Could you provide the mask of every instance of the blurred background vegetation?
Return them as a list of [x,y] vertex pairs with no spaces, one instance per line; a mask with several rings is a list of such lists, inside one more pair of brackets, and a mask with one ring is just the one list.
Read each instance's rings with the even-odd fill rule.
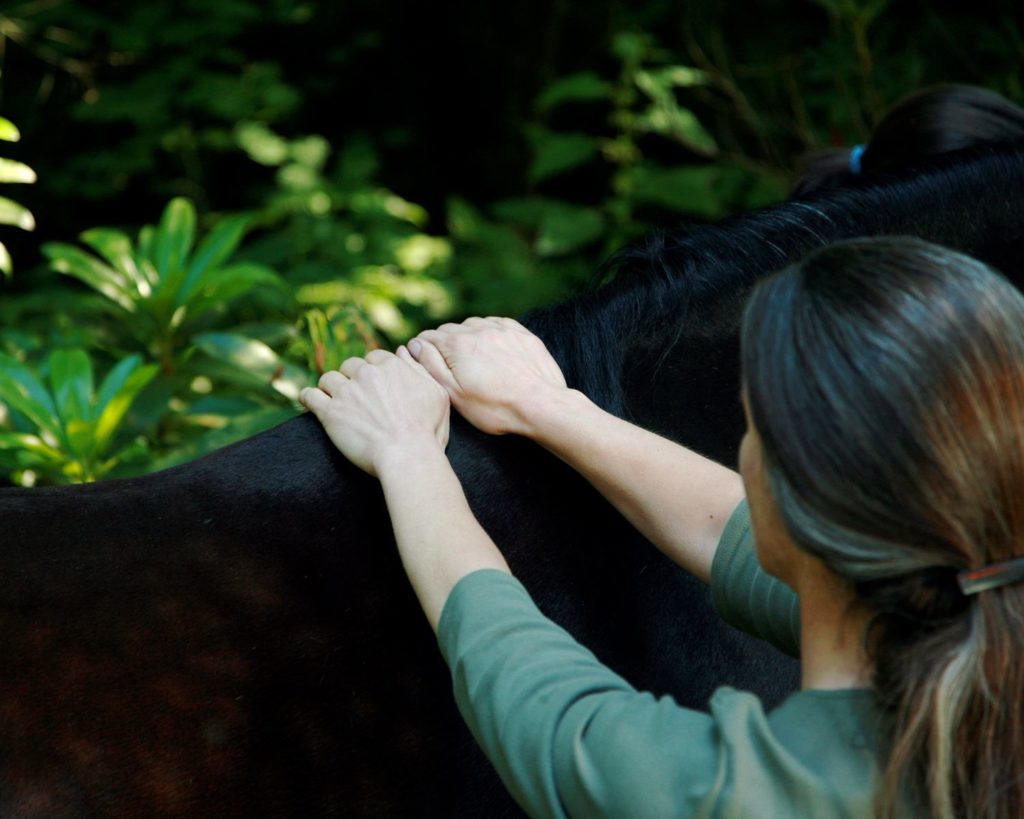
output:
[[790,0],[544,2],[423,4],[390,0],[148,0],[33,0],[0,4],[0,480],[30,486],[137,474],[188,460],[289,418],[298,389],[350,355],[400,343],[423,327],[473,314],[512,314],[558,299],[591,278],[607,253],[654,228],[711,219],[785,198],[799,155],[815,148],[861,142],[885,108],[909,91],[940,80],[982,84],[1023,102],[1024,31],[1019,3],[1002,1]]

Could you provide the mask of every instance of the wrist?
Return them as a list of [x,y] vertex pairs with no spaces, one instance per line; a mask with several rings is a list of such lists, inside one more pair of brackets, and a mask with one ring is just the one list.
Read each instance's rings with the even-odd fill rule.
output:
[[540,443],[568,420],[595,406],[586,395],[578,390],[562,387],[536,392],[520,404],[516,409],[519,426],[517,433]]
[[374,474],[383,482],[409,475],[428,466],[448,463],[444,450],[435,437],[423,436],[395,441],[380,449],[375,455],[373,462]]

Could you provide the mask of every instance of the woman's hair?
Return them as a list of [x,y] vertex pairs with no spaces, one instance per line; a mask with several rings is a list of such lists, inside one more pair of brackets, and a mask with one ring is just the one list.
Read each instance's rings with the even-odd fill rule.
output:
[[819,191],[848,184],[861,176],[894,172],[919,165],[930,157],[982,144],[1006,142],[1024,137],[1024,110],[996,92],[978,86],[947,84],[925,88],[902,99],[886,113],[875,129],[859,158],[860,173],[855,173],[851,166],[851,150],[847,148],[828,149],[811,154],[803,160],[801,174],[790,195],[797,198]]
[[851,240],[827,246],[755,287],[742,326],[742,368],[752,421],[760,435],[769,489],[792,540],[849,582],[871,617],[867,644],[875,663],[874,683],[889,728],[877,803],[882,817],[916,815],[947,819],[1020,819],[1024,809],[1024,583],[963,596],[956,581],[957,572],[1024,554],[1024,298],[1008,281],[975,259],[915,238],[893,237]]

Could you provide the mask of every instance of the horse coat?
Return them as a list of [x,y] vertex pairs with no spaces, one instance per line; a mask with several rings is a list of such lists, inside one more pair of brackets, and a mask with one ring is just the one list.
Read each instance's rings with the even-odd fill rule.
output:
[[[379,486],[339,456],[314,419],[306,416],[187,465],[142,478],[75,487],[0,490],[0,815],[17,817],[514,816],[518,812],[475,747],[454,709],[446,669],[397,559]],[[910,234],[947,244],[990,262],[1018,281],[1022,279],[1024,152],[1011,146],[948,159],[911,176],[764,209],[716,224],[663,235],[617,258],[618,276],[602,288],[523,318],[559,359],[569,382],[612,411],[732,465],[743,426],[738,390],[737,328],[745,295],[756,280],[828,241],[861,235]],[[699,708],[722,683],[751,689],[773,705],[797,685],[796,663],[719,621],[702,586],[657,553],[570,469],[526,440],[483,436],[456,418],[448,451],[475,512],[542,609],[636,685]]]

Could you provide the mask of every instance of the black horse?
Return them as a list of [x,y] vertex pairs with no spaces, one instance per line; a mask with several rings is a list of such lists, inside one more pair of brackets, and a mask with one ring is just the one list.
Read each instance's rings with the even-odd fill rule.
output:
[[[378,485],[342,459],[311,417],[303,417],[191,464],[147,477],[80,487],[0,491],[0,815],[21,817],[148,816],[497,816],[515,813],[514,806],[474,747],[452,704],[446,670],[398,562]],[[611,284],[523,319],[547,342],[572,383],[610,410],[731,464],[743,425],[738,399],[737,325],[745,295],[758,278],[832,240],[863,235],[911,233],[983,258],[1020,282],[1024,244],[1024,151],[1010,146],[951,158],[911,175],[809,201],[786,203],[713,225],[665,235],[618,257]],[[555,459],[522,439],[486,437],[456,420],[448,451],[478,516],[543,609],[639,687],[673,695],[681,704],[701,708],[716,685],[729,684],[757,691],[771,706],[797,685],[796,664],[718,620],[701,585],[666,561],[581,480]]]

